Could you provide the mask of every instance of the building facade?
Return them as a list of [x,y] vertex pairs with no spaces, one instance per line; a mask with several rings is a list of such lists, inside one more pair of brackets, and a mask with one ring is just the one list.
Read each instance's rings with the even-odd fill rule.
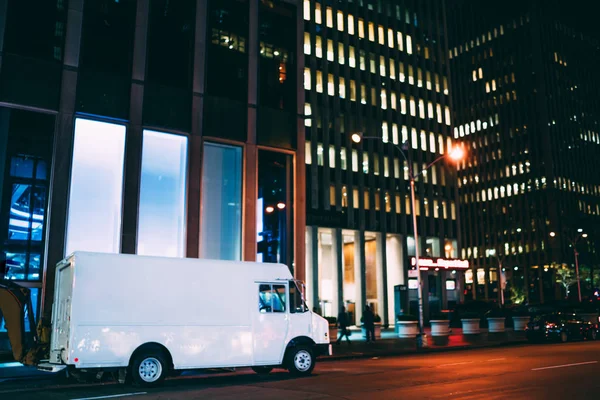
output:
[[[455,167],[444,160],[427,169],[428,164],[448,153],[452,143],[450,86],[444,3],[436,0],[400,0],[396,1],[354,0],[341,2],[304,0],[304,86],[305,92],[307,229],[306,259],[307,295],[309,306],[328,316],[337,316],[340,308],[345,305],[358,325],[364,306],[370,305],[386,324],[393,324],[399,312],[416,314],[416,272],[413,268],[415,246],[411,213],[408,165],[398,148],[404,144],[415,171],[423,171],[416,184],[418,226],[422,256],[430,263],[426,271],[422,271],[425,314],[434,314],[462,300],[462,272],[451,261],[459,258],[460,241]],[[355,144],[350,138],[355,132],[374,139]],[[409,304],[402,304],[400,290],[408,292]]]
[[17,0],[1,0],[0,11],[0,276],[31,287],[35,310],[51,311],[54,265],[66,255],[75,250],[166,256],[280,262],[288,265],[299,279],[304,279],[304,237],[305,233],[304,158],[303,24],[301,3],[294,1],[225,0],[120,0],[60,0],[41,2],[34,11],[28,3]]
[[451,77],[454,109],[454,138],[466,144],[471,155],[459,168],[463,257],[471,260],[472,270],[467,276],[467,298],[502,300],[500,277],[505,276],[507,284],[506,296],[515,301],[543,302],[564,297],[565,280],[560,271],[575,265],[575,250],[583,267],[582,290],[589,295],[594,287],[594,264],[597,272],[599,243],[598,220],[600,213],[600,176],[596,171],[600,154],[600,111],[598,93],[600,84],[594,72],[600,58],[598,36],[591,35],[584,16],[571,19],[573,9],[580,14],[583,9],[576,4],[553,1],[518,1],[486,2],[462,0],[448,3]]

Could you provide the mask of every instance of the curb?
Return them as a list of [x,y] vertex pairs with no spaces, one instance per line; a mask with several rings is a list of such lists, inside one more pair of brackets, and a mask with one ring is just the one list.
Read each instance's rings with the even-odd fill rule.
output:
[[343,360],[362,359],[376,357],[385,357],[407,355],[416,355],[457,351],[491,348],[509,346],[513,346],[527,344],[527,341],[521,340],[512,341],[480,345],[469,345],[442,347],[430,347],[420,350],[401,350],[377,351],[361,353],[354,353],[350,354],[329,356],[319,359],[319,362],[330,362]]

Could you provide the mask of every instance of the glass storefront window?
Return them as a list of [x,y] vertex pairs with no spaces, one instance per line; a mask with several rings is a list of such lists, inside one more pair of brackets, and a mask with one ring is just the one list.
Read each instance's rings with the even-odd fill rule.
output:
[[123,176],[125,145],[125,126],[111,123],[78,118],[75,122],[75,130],[67,228],[66,255],[76,251],[93,251],[111,253],[120,252],[122,208]]
[[143,255],[181,257],[185,256],[185,216],[187,169],[187,137],[183,136],[152,131],[144,129],[143,136],[142,167],[140,191],[139,217],[137,253]]
[[293,196],[292,190],[293,180],[292,156],[287,154],[263,150],[258,155],[258,188],[257,211],[257,261],[264,262],[283,263],[291,267],[292,259],[292,226],[293,206],[292,202]]
[[205,143],[203,152],[202,185],[201,238],[200,254],[202,258],[229,260],[241,260],[242,236],[242,149],[238,147],[213,143]]

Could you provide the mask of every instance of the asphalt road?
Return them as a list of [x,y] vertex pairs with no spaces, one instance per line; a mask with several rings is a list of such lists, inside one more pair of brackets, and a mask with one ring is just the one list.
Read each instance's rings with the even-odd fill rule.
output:
[[442,399],[596,399],[600,397],[600,341],[562,344],[526,345],[498,348],[447,352],[434,354],[329,362],[319,363],[312,378],[291,379],[285,371],[275,371],[267,377],[259,377],[249,370],[211,375],[188,375],[169,380],[160,388],[145,390],[117,384],[71,385],[58,385],[54,382],[0,382],[0,399],[48,399],[52,400],[122,398],[135,400],[156,399],[258,399],[262,400],[275,399]]

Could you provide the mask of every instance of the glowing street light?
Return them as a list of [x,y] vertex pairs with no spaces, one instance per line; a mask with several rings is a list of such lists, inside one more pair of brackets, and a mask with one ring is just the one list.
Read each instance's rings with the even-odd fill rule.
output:
[[285,208],[285,204],[281,202],[280,201],[277,205],[277,207],[279,210],[283,210]]
[[[418,176],[426,174],[429,168],[442,159],[447,155],[440,156],[417,173],[412,169],[413,163],[409,161],[404,149],[401,146],[394,144],[395,148],[399,150],[400,154],[402,155],[408,166],[408,175],[410,180],[412,217],[415,246],[415,266],[417,274],[418,289],[417,287],[419,314],[419,333],[417,343],[417,347],[422,347],[427,344],[423,340],[424,336],[423,305],[423,290],[422,279],[419,265],[420,251],[419,246],[417,217],[416,208],[415,181]],[[447,156],[455,162],[462,160],[465,156],[465,149],[457,146],[448,152]],[[351,140],[357,144],[366,139],[378,140],[388,144],[380,136],[365,136],[360,132],[356,132],[351,135]]]
[[274,211],[274,207],[270,206],[267,206],[265,210],[266,212],[270,214],[271,213]]
[[551,237],[555,237],[556,235],[556,233],[554,232],[550,232],[549,235]]

